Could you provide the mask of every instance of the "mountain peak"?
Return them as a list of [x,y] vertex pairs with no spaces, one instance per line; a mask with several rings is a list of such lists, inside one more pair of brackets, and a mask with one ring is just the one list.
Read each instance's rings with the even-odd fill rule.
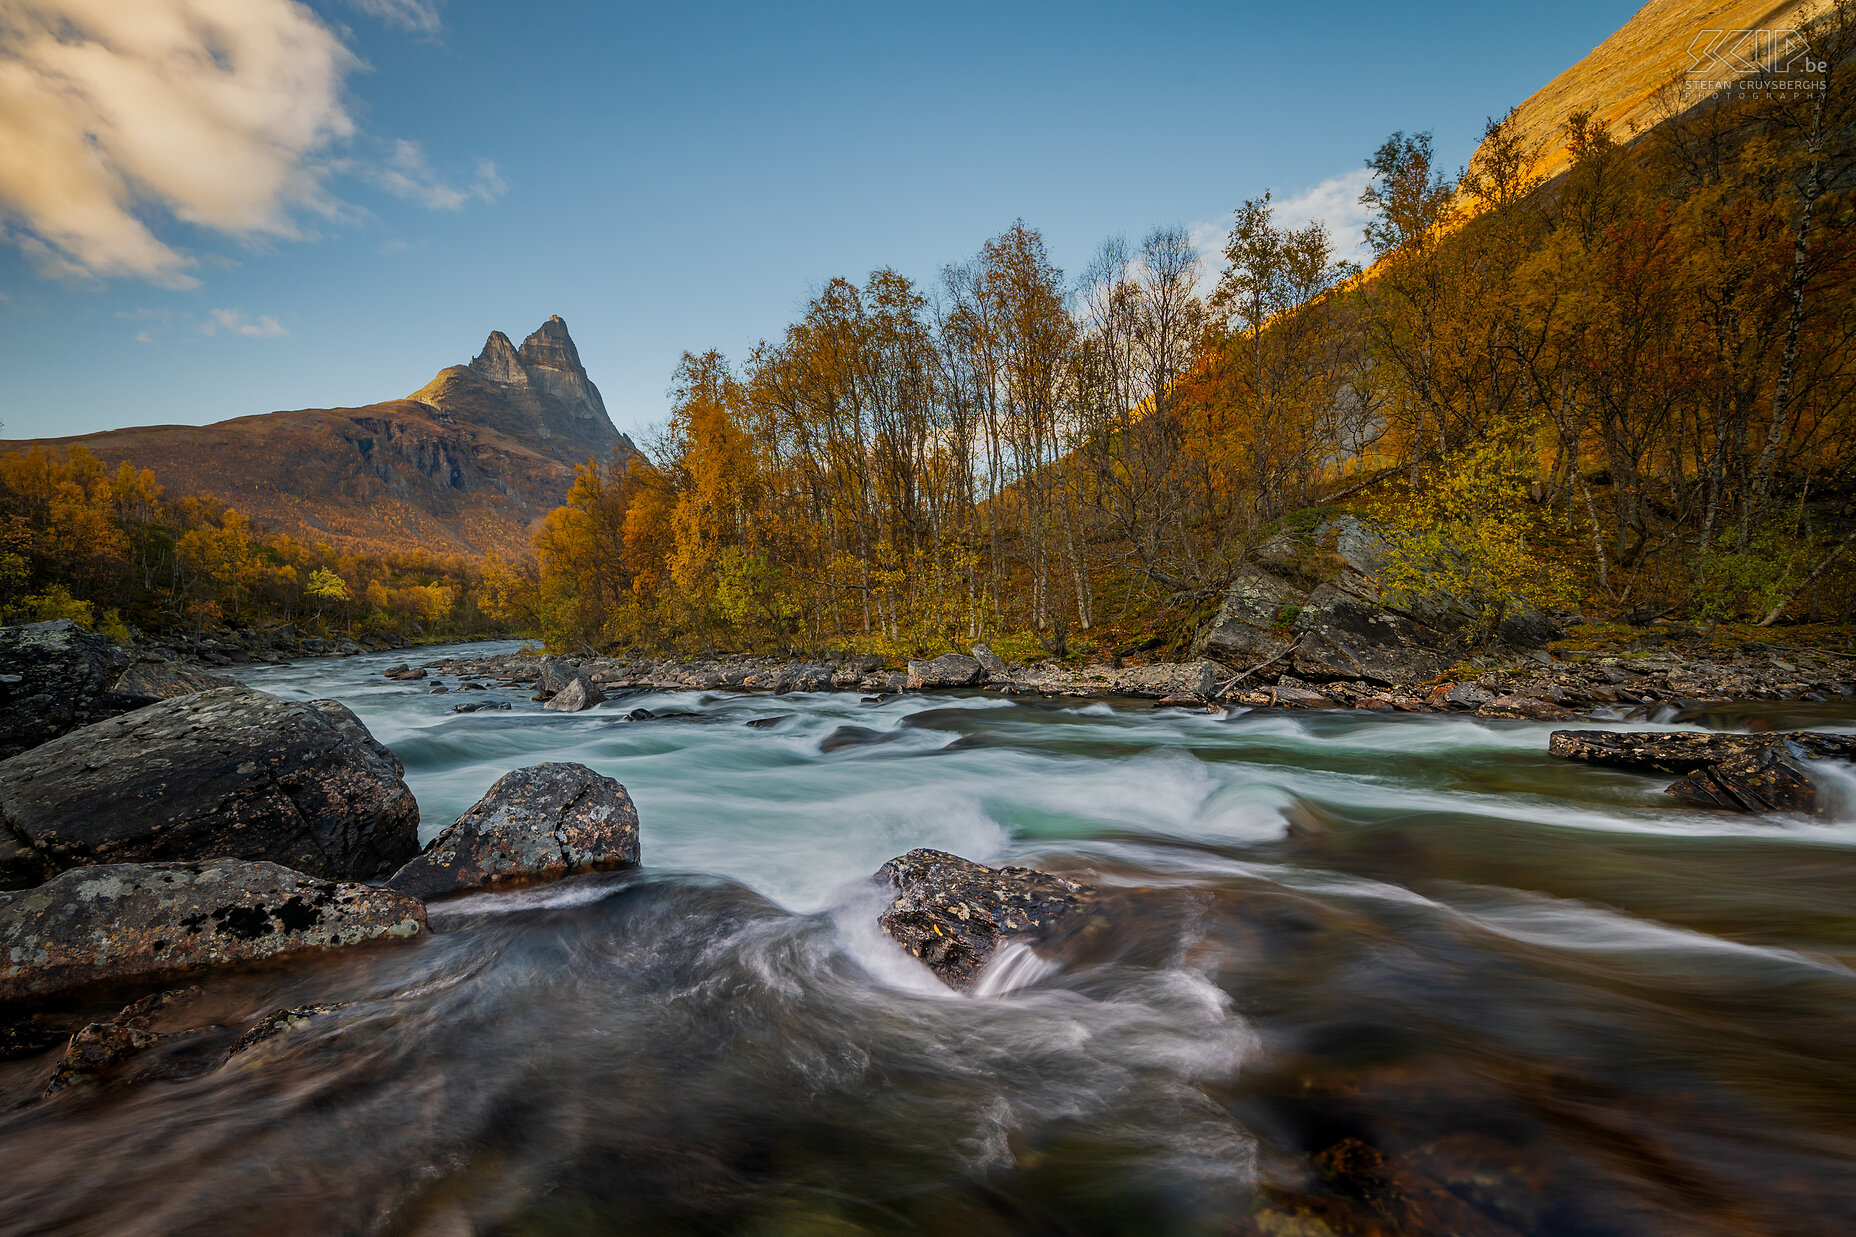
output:
[[481,352],[470,364],[470,368],[485,379],[506,385],[529,386],[529,379],[518,353],[507,336],[499,330],[492,330]]

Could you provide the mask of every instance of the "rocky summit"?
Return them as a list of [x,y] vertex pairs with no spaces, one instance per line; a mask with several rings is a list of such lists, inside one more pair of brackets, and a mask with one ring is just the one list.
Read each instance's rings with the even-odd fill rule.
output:
[[[356,550],[390,549],[473,556],[495,552],[518,558],[528,552],[531,526],[564,499],[579,464],[637,450],[614,426],[563,319],[553,315],[517,347],[500,331],[492,332],[473,362],[447,367],[411,396],[358,407],[279,411],[200,426],[141,426],[41,442],[52,449],[81,445],[113,467],[123,461],[151,470],[170,493],[211,492],[267,530]],[[0,450],[27,444],[0,441]]]

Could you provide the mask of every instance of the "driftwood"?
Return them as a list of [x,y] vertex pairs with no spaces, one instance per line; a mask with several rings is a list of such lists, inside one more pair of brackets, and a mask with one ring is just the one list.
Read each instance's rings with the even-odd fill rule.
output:
[[1264,669],[1285,657],[1299,646],[1299,636],[1280,652],[1265,661],[1242,672],[1226,682],[1213,693],[1212,699],[1221,698],[1231,691],[1238,683]]

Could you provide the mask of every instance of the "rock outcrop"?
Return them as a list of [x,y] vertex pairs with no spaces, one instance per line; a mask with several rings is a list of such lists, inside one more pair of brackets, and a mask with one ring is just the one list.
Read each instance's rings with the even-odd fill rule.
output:
[[1548,747],[1553,756],[1622,769],[1680,775],[1666,792],[1694,806],[1759,814],[1775,812],[1814,814],[1822,810],[1816,788],[1805,767],[1813,759],[1856,760],[1856,737],[1807,732],[1765,734],[1674,732],[1620,732],[1575,730],[1553,732]]
[[1306,599],[1304,594],[1289,583],[1253,565],[1241,567],[1226,592],[1217,618],[1202,640],[1200,649],[1209,657],[1245,667],[1279,656],[1288,648],[1293,637],[1290,627]]
[[35,999],[96,984],[176,976],[208,968],[376,940],[408,938],[425,930],[425,913],[418,899],[390,889],[320,880],[272,863],[220,859],[202,863],[112,864],[70,870],[33,889],[0,894],[0,1001]]
[[1114,673],[1113,680],[1117,690],[1123,694],[1146,698],[1165,698],[1188,697],[1204,700],[1212,698],[1221,684],[1221,680],[1231,677],[1222,666],[1205,660],[1186,663],[1160,663],[1125,668]]
[[885,863],[874,877],[897,895],[878,920],[881,929],[929,967],[940,979],[956,990],[967,991],[1002,945],[1016,941],[1033,945],[1050,941],[1075,928],[1079,913],[1097,897],[1093,888],[1023,867],[988,867],[945,852],[920,848]]
[[515,883],[557,879],[572,874],[633,866],[639,862],[639,820],[624,786],[577,763],[550,763],[510,772],[496,782],[484,797],[387,881],[391,888],[425,899],[445,894]]
[[46,742],[74,729],[149,704],[155,695],[113,687],[125,660],[107,641],[66,619],[0,628],[0,761]]
[[315,876],[360,879],[390,872],[417,852],[418,809],[397,761],[347,708],[333,701],[287,702],[249,688],[233,687],[182,696],[79,729],[0,763],[0,887],[27,886],[73,867],[124,862],[232,858],[274,861]]

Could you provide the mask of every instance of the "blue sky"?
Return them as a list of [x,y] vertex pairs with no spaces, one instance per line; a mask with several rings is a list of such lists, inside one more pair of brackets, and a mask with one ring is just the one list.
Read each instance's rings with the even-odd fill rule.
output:
[[[0,255],[0,437],[50,436],[145,422],[203,423],[270,409],[361,404],[411,393],[442,366],[469,360],[493,327],[519,339],[553,312],[564,316],[621,430],[662,420],[670,371],[681,351],[717,347],[735,357],[782,327],[825,279],[888,265],[925,281],[1019,217],[1043,231],[1056,262],[1075,273],[1104,236],[1179,222],[1211,233],[1239,201],[1270,188],[1295,211],[1348,219],[1361,163],[1392,129],[1431,129],[1449,166],[1468,157],[1485,118],[1518,102],[1625,22],[1633,2],[1366,4],[738,5],[573,3],[526,6],[447,0],[237,0],[237,29],[213,30],[217,0],[23,0],[28,10],[77,23],[115,58],[72,69],[64,48],[0,38],[0,55],[38,72],[52,94],[0,96],[0,146],[42,142],[29,165],[0,158],[0,206],[10,217]],[[110,24],[143,4],[152,24],[119,32]],[[74,103],[69,73],[94,74]]]

